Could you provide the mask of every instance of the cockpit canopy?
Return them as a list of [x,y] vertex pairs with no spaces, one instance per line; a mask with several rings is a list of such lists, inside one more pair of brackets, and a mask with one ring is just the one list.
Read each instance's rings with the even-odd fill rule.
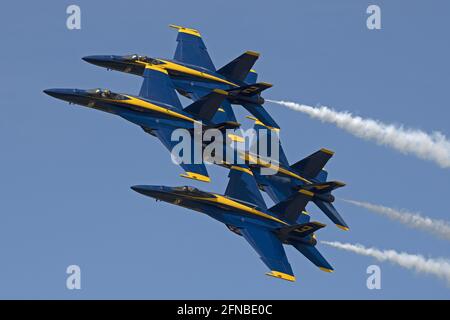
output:
[[95,88],[97,89],[93,89],[87,90],[86,91],[89,95],[99,97],[116,100],[125,100],[129,99],[125,96],[121,94],[117,93],[115,93],[107,89]]
[[179,187],[174,187],[174,190],[179,191],[196,192],[200,191],[196,188],[191,186],[183,186]]
[[136,61],[147,63],[154,65],[158,65],[163,64],[165,63],[157,59],[151,58],[147,56],[143,56],[136,54],[131,54],[133,55],[124,56],[123,58],[127,60]]
[[200,190],[194,187],[190,186],[182,186],[178,187],[174,187],[173,190],[176,191],[180,192],[182,194],[191,196],[195,197],[206,198],[213,198],[215,197],[213,194],[206,192]]

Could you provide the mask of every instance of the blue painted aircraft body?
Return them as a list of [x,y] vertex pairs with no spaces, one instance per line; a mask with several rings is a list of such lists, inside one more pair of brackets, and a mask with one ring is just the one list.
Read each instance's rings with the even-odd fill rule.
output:
[[326,226],[318,222],[310,222],[310,217],[303,211],[308,200],[308,196],[301,190],[287,199],[268,209],[265,203],[250,170],[241,167],[230,170],[228,185],[224,195],[202,191],[190,186],[177,187],[138,185],[131,188],[135,191],[147,196],[173,204],[201,212],[224,224],[233,232],[243,237],[250,244],[270,270],[268,275],[290,281],[295,281],[295,277],[286,255],[283,245],[291,245],[304,255],[309,260],[323,271],[332,272],[333,268],[320,253],[315,246],[317,242],[314,232]]
[[177,47],[173,59],[157,58],[152,58],[135,54],[122,56],[114,55],[98,55],[83,57],[86,62],[109,69],[142,76],[146,66],[156,66],[167,71],[178,93],[190,99],[197,101],[215,89],[226,90],[229,94],[226,100],[222,102],[219,112],[213,119],[218,122],[231,121],[236,121],[231,105],[236,104],[241,105],[266,125],[275,128],[280,128],[263,106],[264,100],[260,93],[273,85],[266,83],[256,83],[257,75],[252,67],[260,55],[249,50],[217,71],[209,55],[200,33],[194,29],[171,25],[178,30]]
[[[225,100],[228,93],[222,90],[216,89],[200,99],[183,109],[172,83],[165,70],[156,67],[146,66],[144,73],[144,81],[139,96],[115,93],[108,90],[95,89],[91,90],[69,89],[48,89],[43,91],[47,94],[56,98],[117,115],[141,127],[148,133],[158,138],[170,152],[178,141],[172,141],[171,137],[174,130],[182,128],[190,131],[192,143],[196,143],[193,138],[195,126],[200,126],[202,130],[213,128],[221,130],[239,128],[239,123],[229,121],[220,123],[214,122],[212,118],[216,113],[221,102]],[[210,181],[204,162],[195,161],[193,152],[190,160],[179,164],[185,171],[184,177],[206,182]]]

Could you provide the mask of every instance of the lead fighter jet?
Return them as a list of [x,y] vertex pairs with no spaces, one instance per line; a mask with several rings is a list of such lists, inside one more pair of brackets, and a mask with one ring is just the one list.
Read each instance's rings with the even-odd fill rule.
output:
[[226,90],[229,94],[226,100],[222,102],[220,112],[213,119],[218,122],[237,121],[230,104],[240,104],[267,126],[279,130],[279,126],[262,106],[264,100],[259,93],[273,85],[266,83],[256,83],[257,75],[252,68],[260,54],[249,50],[217,71],[208,53],[199,31],[174,25],[169,26],[178,30],[177,47],[173,59],[153,58],[136,54],[120,56],[116,55],[99,55],[87,56],[82,59],[88,62],[109,69],[142,76],[146,66],[156,66],[167,71],[177,91],[182,95],[195,101],[209,93],[214,89]]
[[317,241],[314,234],[315,231],[326,226],[318,222],[310,222],[308,215],[303,212],[309,197],[305,190],[300,190],[285,200],[268,209],[264,201],[250,170],[243,167],[234,167],[229,174],[230,179],[224,195],[209,192],[205,192],[189,186],[175,187],[138,185],[131,188],[135,191],[147,196],[170,203],[204,213],[216,220],[223,223],[233,232],[243,237],[250,244],[270,270],[268,275],[290,281],[296,281],[295,277],[284,250],[283,244],[291,245],[299,251],[309,260],[323,271],[332,272],[333,268],[325,259],[316,248]]
[[[117,115],[141,127],[148,133],[158,138],[170,152],[178,141],[172,141],[171,134],[175,129],[182,128],[189,130],[193,136],[196,124],[202,125],[202,129],[216,128],[220,130],[238,128],[240,123],[232,122],[215,123],[211,120],[221,104],[229,94],[225,91],[217,89],[183,109],[166,70],[156,66],[146,65],[144,73],[144,79],[139,96],[115,93],[108,90],[95,89],[91,90],[67,89],[50,89],[44,90],[45,93],[56,98]],[[209,183],[210,179],[204,163],[195,163],[193,156],[189,163],[180,162],[180,166],[186,171],[181,176]]]

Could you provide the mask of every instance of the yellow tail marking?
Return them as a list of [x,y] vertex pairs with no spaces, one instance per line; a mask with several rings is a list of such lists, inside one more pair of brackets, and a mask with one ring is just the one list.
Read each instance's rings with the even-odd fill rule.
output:
[[201,35],[199,31],[195,29],[189,28],[184,27],[172,24],[170,24],[169,27],[176,29],[180,32],[190,34],[196,36],[201,37]]
[[253,51],[246,51],[246,54],[258,57],[261,55],[257,52]]
[[149,102],[127,95],[128,99],[130,100],[117,100],[117,102],[124,103],[131,105],[161,113],[177,118],[185,120],[191,122],[195,123],[198,122],[194,119],[174,111],[164,107],[159,106]]
[[334,152],[328,149],[324,148],[322,148],[321,151],[328,154],[333,155],[334,155]]

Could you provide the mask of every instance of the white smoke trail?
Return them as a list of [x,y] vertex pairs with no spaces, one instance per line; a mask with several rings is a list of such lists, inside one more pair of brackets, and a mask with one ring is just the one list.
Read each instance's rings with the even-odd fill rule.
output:
[[385,145],[393,148],[405,154],[413,154],[422,159],[434,161],[442,168],[450,168],[450,142],[445,135],[440,132],[436,131],[429,134],[420,130],[410,129],[406,129],[401,126],[397,126],[392,124],[385,124],[377,120],[369,119],[364,119],[358,116],[354,116],[349,112],[339,112],[326,106],[314,107],[309,106],[292,102],[270,100],[266,99],[267,101],[288,107],[288,108],[305,113],[311,117],[318,119],[324,122],[332,123],[339,127],[356,136],[368,140],[372,140],[381,145]]
[[447,221],[441,220],[437,220],[422,216],[420,214],[416,213],[409,212],[405,210],[398,210],[387,207],[381,205],[377,205],[365,202],[361,202],[352,200],[341,199],[344,201],[360,207],[362,207],[376,213],[386,216],[391,219],[399,222],[410,227],[418,229],[432,233],[433,235],[437,235],[445,239],[450,240],[450,225]]
[[427,259],[420,255],[409,254],[404,252],[400,253],[394,250],[379,250],[375,248],[367,248],[359,244],[353,245],[354,244],[336,242],[320,241],[323,243],[330,246],[362,255],[372,257],[382,262],[387,261],[405,268],[407,269],[411,269],[419,273],[429,274],[434,275],[447,281],[447,284],[450,285],[450,261],[442,258],[436,259]]

